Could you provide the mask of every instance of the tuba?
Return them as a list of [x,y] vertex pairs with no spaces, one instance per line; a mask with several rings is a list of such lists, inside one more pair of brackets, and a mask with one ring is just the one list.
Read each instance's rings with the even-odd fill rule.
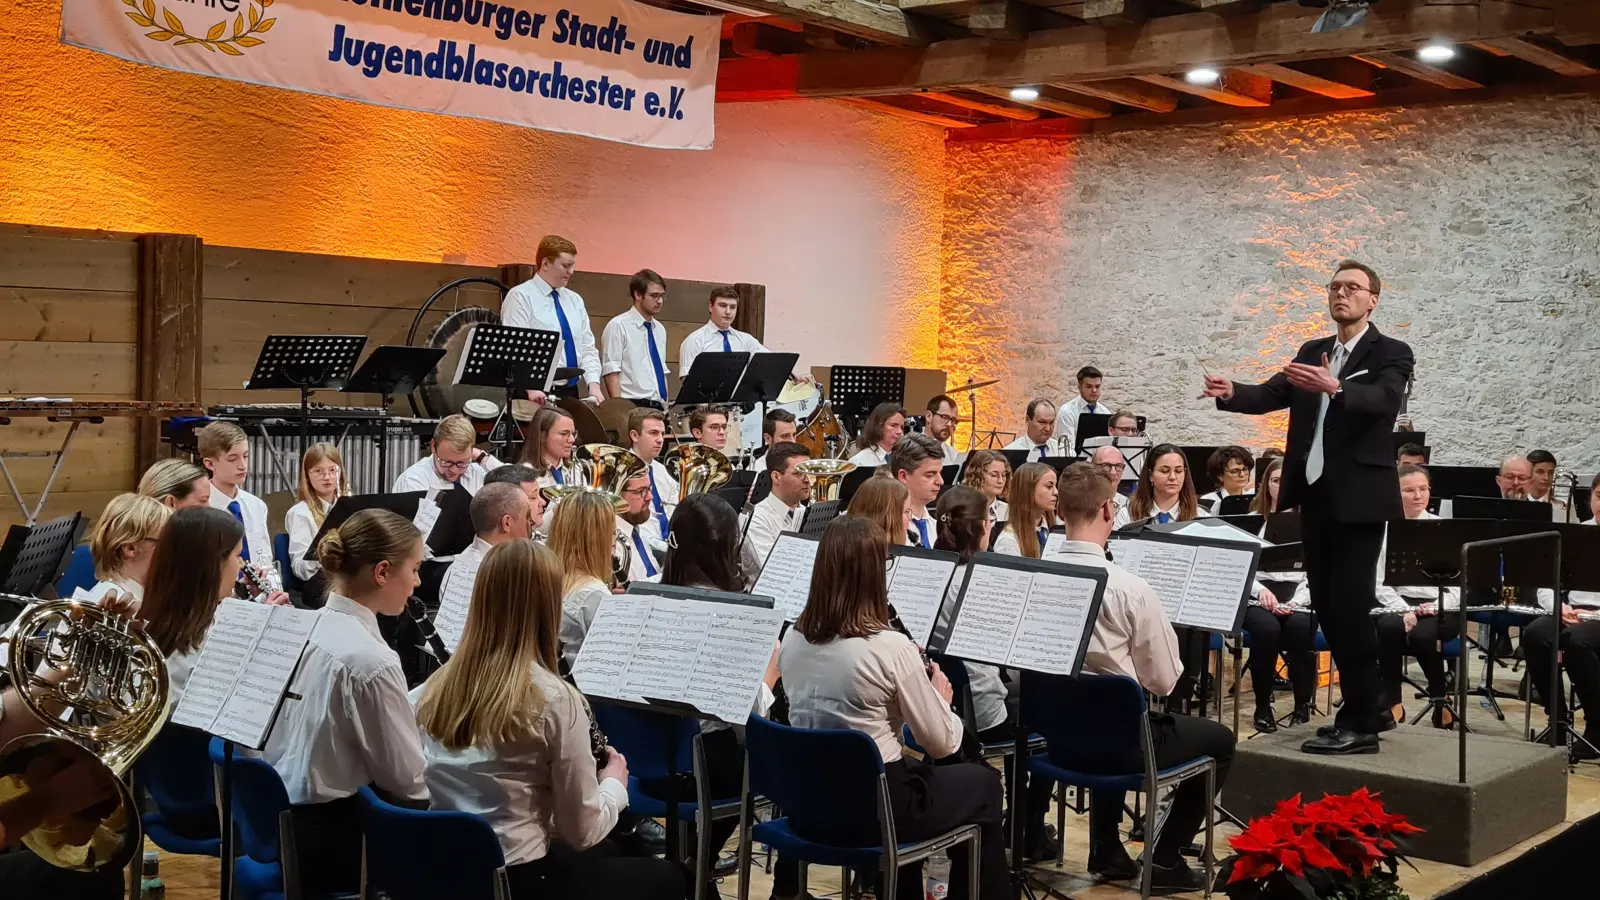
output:
[[[628,508],[623,495],[626,483],[647,474],[649,464],[630,450],[609,444],[593,443],[578,447],[569,466],[573,476],[564,484],[544,488],[541,492],[550,503],[579,493],[592,492],[608,497],[619,514]],[[633,549],[627,538],[618,531],[613,545],[613,586],[625,585],[628,580]]]
[[668,455],[664,463],[670,475],[679,482],[679,503],[692,494],[711,491],[732,480],[733,467],[726,455],[707,445],[700,443],[687,443],[676,446]]
[[52,772],[74,762],[88,765],[103,788],[104,800],[64,820],[52,820],[24,834],[20,840],[40,858],[58,867],[85,872],[125,866],[143,847],[139,808],[123,778],[169,717],[169,687],[165,657],[156,643],[125,618],[91,603],[69,600],[38,602],[23,611],[0,642],[10,652],[6,671],[20,699],[45,727],[41,733],[20,736],[0,750],[0,804],[10,803],[39,787],[38,773]]
[[813,459],[795,464],[795,470],[812,477],[811,498],[814,503],[838,499],[844,476],[857,468],[855,464],[843,459]]

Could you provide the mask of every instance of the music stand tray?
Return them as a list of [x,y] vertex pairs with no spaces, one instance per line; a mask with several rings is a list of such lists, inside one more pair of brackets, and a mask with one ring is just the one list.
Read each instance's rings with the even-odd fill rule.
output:
[[38,597],[46,587],[54,585],[65,572],[78,539],[87,524],[80,512],[33,527],[13,525],[0,552],[0,592]]
[[732,401],[741,405],[770,403],[776,400],[800,358],[798,353],[768,353],[753,353],[732,397]]

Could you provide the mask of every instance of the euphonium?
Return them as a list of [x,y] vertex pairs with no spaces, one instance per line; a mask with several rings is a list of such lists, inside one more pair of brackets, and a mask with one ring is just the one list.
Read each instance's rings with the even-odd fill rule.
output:
[[811,499],[816,502],[838,499],[843,478],[847,474],[857,468],[856,464],[840,459],[813,459],[796,464],[795,470],[812,476]]
[[670,473],[679,483],[679,502],[683,502],[690,494],[708,492],[730,481],[733,473],[732,464],[726,455],[707,445],[699,443],[680,444],[667,454],[664,464]]
[[564,480],[562,484],[544,488],[542,492],[546,499],[553,502],[568,494],[580,491],[598,491],[612,495],[620,510],[626,508],[626,503],[622,498],[623,490],[627,482],[646,473],[649,464],[630,450],[609,444],[595,443],[580,446],[576,449],[570,462],[562,467]]
[[93,604],[70,600],[40,602],[24,610],[0,642],[10,652],[7,673],[20,699],[45,726],[42,732],[19,737],[0,749],[0,806],[35,790],[47,774],[75,762],[86,763],[103,784],[105,800],[64,820],[53,820],[23,835],[21,841],[43,860],[59,867],[87,872],[126,865],[142,847],[142,829],[135,799],[122,778],[167,721],[169,689],[164,655],[152,639],[132,626],[130,620]]

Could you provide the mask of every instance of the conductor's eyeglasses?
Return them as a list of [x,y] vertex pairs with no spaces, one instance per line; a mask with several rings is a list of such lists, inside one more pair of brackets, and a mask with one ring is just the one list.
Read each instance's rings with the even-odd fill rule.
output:
[[1341,282],[1336,281],[1327,285],[1327,291],[1330,296],[1337,296],[1343,294],[1353,295],[1362,292],[1370,292],[1370,288],[1349,281]]

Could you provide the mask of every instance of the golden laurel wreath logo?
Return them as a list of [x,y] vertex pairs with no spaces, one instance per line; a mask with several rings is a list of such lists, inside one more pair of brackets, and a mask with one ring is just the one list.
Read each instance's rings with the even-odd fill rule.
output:
[[163,42],[175,40],[174,46],[199,45],[213,52],[220,52],[232,56],[243,56],[245,49],[265,43],[258,35],[270,31],[277,18],[263,18],[265,8],[270,7],[275,0],[246,0],[247,12],[238,14],[230,26],[226,19],[210,27],[203,37],[189,33],[179,18],[164,6],[158,7],[155,0],[121,0],[132,9],[124,14],[141,27],[156,29],[145,33],[146,38]]

